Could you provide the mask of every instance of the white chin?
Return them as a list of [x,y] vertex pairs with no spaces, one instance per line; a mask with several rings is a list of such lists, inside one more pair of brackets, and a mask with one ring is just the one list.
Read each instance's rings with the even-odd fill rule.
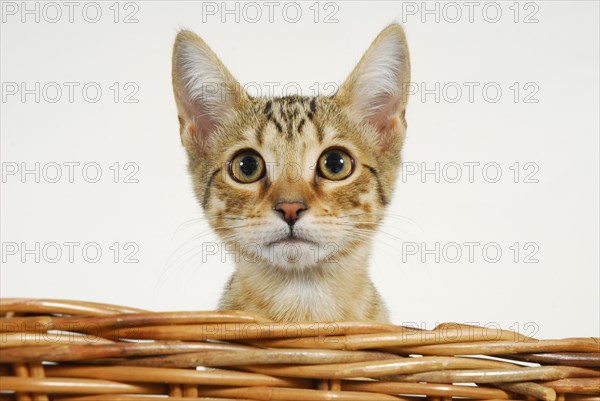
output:
[[332,250],[327,250],[322,246],[315,243],[305,242],[279,242],[262,247],[262,259],[270,264],[280,268],[292,270],[300,270],[310,268],[322,262],[326,259]]

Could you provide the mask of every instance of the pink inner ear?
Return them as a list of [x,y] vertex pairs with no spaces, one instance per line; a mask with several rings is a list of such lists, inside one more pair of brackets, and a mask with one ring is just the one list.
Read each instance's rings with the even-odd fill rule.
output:
[[194,124],[196,128],[195,135],[197,139],[196,140],[202,142],[200,143],[206,144],[209,134],[212,133],[216,126],[214,119],[215,118],[211,118],[205,110],[200,110],[195,113],[194,119]]
[[180,131],[182,144],[189,150],[192,149],[198,154],[203,154],[207,152],[208,148],[208,136],[204,130],[204,128],[198,124],[198,119],[194,117],[194,121],[182,126]]
[[397,130],[402,122],[399,115],[399,108],[401,101],[397,96],[386,94],[376,99],[384,106],[375,111],[371,116],[367,116],[367,120],[376,127],[379,135],[379,141],[382,147],[382,150],[387,150],[396,138],[397,134]]
[[[215,121],[209,114],[207,109],[202,101],[199,101],[192,103],[187,96],[182,105],[186,115],[191,117],[191,121],[188,126],[186,132],[181,131],[182,139],[183,143],[192,143],[198,151],[203,152],[207,150],[208,135],[212,132],[216,125]],[[182,137],[187,135],[187,138]]]

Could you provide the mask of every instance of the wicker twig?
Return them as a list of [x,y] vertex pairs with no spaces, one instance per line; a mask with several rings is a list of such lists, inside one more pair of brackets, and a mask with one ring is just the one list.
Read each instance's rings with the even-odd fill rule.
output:
[[431,330],[362,322],[333,322],[286,324],[271,322],[252,314],[234,311],[170,312],[154,313],[132,308],[97,303],[59,300],[1,299],[0,308],[0,400],[37,401],[60,400],[81,401],[100,400],[149,401],[161,396],[173,400],[204,400],[359,401],[394,400],[417,401],[487,400],[600,401],[600,341],[596,338],[578,338],[559,340],[536,340],[511,331],[448,323]]

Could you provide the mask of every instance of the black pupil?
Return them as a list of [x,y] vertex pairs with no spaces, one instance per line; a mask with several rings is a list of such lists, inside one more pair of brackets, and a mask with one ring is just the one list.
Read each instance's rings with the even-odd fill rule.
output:
[[251,176],[255,174],[258,168],[258,162],[256,158],[252,156],[246,156],[242,158],[242,159],[239,163],[239,167],[241,172],[246,176]]
[[333,174],[337,174],[344,170],[345,160],[340,154],[336,152],[332,152],[325,158],[324,163],[327,169]]

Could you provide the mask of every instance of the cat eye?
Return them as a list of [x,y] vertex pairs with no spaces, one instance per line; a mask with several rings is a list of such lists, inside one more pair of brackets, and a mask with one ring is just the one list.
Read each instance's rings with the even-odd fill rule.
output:
[[354,166],[354,161],[348,153],[341,149],[337,148],[333,148],[324,152],[320,157],[318,163],[318,173],[323,177],[327,179],[336,181],[345,179],[353,172]]
[[237,154],[229,164],[229,170],[230,174],[235,181],[242,183],[252,183],[264,177],[265,173],[265,165],[264,161],[260,155],[253,151],[243,151]]

